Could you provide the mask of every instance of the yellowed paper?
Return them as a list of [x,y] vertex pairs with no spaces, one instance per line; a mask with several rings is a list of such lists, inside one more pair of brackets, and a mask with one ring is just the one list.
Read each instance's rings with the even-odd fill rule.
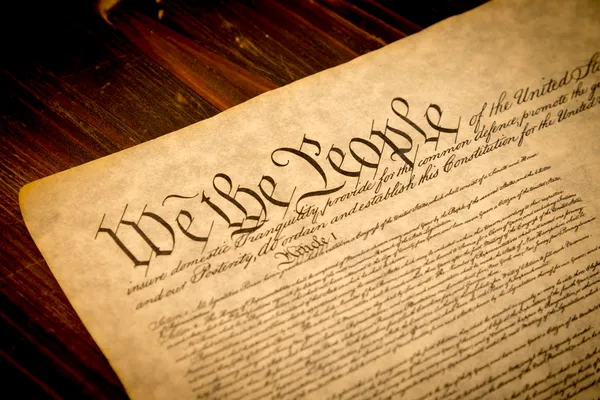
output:
[[164,137],[28,185],[21,192],[22,211],[29,230],[64,291],[134,399],[265,399],[269,398],[368,399],[598,398],[600,389],[600,263],[598,181],[600,142],[600,4],[595,1],[506,0],[493,2],[348,63],[264,95],[220,115]]

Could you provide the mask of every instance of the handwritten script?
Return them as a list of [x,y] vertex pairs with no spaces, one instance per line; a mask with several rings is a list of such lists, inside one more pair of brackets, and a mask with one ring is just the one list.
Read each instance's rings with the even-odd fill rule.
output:
[[22,212],[32,236],[81,318],[111,362],[132,398],[247,399],[536,399],[597,398],[600,394],[600,184],[596,176],[600,166],[600,7],[596,1],[576,0],[568,7],[557,1],[498,0],[349,63],[264,95],[216,117],[145,144],[26,186],[21,192]]

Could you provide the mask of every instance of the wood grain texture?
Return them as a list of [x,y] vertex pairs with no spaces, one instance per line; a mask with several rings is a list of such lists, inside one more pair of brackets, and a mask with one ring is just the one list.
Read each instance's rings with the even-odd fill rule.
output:
[[152,139],[214,115],[259,94],[352,59],[418,31],[442,19],[474,7],[484,0],[435,0],[407,2],[390,0],[236,1],[202,1],[166,0],[162,2],[125,0],[110,12],[111,26],[98,15],[93,1],[42,2],[17,2],[2,11],[3,54],[1,59],[2,115],[0,126],[0,357],[0,369],[5,388],[2,398],[16,394],[21,398],[82,398],[115,399],[127,398],[118,379],[69,304],[30,237],[20,215],[17,192],[26,183]]

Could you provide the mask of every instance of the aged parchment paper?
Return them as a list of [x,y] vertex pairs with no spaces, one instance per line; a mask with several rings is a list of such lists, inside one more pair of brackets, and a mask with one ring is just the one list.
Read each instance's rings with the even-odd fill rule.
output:
[[136,399],[395,398],[470,399],[493,398],[597,398],[600,394],[600,260],[598,182],[600,139],[600,4],[596,1],[498,0],[348,63],[261,96],[210,119],[136,147],[29,184],[21,190],[21,207],[28,229],[64,291],[123,382],[130,396]]

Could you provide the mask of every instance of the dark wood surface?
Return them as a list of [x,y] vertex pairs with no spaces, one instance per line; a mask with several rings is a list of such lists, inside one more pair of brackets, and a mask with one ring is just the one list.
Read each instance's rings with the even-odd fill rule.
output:
[[214,115],[259,94],[349,60],[418,31],[442,19],[475,7],[484,0],[395,1],[391,0],[239,1],[124,1],[112,9],[106,22],[100,15],[94,2],[80,0],[56,2],[19,2],[3,5],[1,70],[2,102],[0,129],[0,339],[0,374],[3,384],[1,398],[127,398],[118,379],[70,305],[26,230],[18,206],[18,191],[24,184],[146,141]]

